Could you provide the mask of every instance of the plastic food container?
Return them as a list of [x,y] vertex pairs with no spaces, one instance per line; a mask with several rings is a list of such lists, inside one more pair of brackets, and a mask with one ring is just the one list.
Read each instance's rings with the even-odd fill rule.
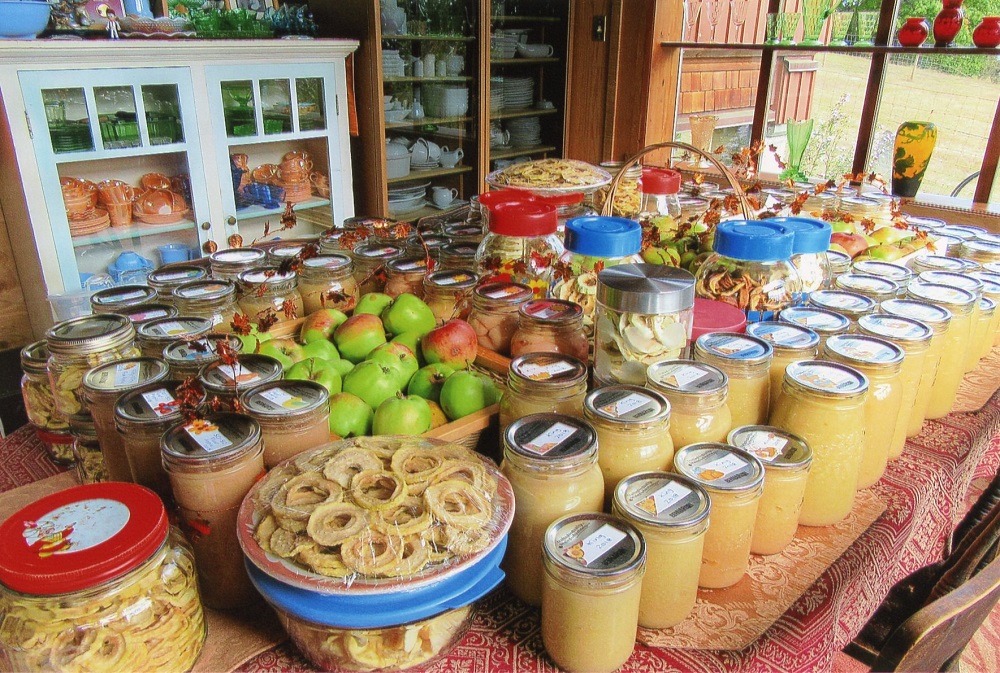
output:
[[213,323],[210,318],[190,316],[182,316],[173,318],[157,319],[137,326],[136,342],[144,357],[163,357],[164,348],[178,339],[193,339],[209,333],[213,327]]
[[305,316],[303,300],[298,288],[298,274],[294,271],[279,273],[278,267],[259,267],[239,274],[239,280],[242,291],[238,303],[240,310],[249,316],[254,323],[268,316],[273,316],[279,323],[294,320]]
[[508,368],[507,389],[500,402],[499,421],[501,433],[516,420],[530,414],[548,412],[555,412],[582,418],[584,399],[586,395],[588,369],[584,362],[571,356],[554,353],[528,353],[512,360]]
[[299,271],[298,288],[303,300],[304,315],[308,315],[322,308],[336,309],[347,312],[355,307],[358,296],[357,281],[353,274],[354,267],[350,257],[344,254],[325,254],[311,257],[303,261]]
[[224,250],[212,253],[209,258],[212,277],[218,279],[223,279],[237,282],[239,274],[250,269],[266,264],[267,252],[261,249],[249,247]]
[[544,298],[551,283],[552,268],[563,252],[563,246],[556,234],[558,221],[555,207],[535,202],[511,201],[490,207],[489,231],[479,245],[476,255],[476,271],[485,282],[512,282],[523,283],[531,288],[536,298]]
[[136,485],[112,482],[75,487],[44,497],[9,517],[0,527],[0,545],[4,550],[0,563],[0,654],[15,671],[85,670],[112,673],[146,670],[190,671],[204,644],[205,627],[191,552],[178,533],[169,527],[164,506],[153,492]]
[[173,290],[174,303],[181,315],[209,318],[212,322],[213,330],[221,332],[231,332],[233,321],[238,310],[236,301],[237,289],[235,283],[229,280],[206,280],[186,283],[177,287]]
[[770,372],[773,350],[769,342],[750,335],[738,333],[717,332],[703,335],[696,341],[693,349],[695,360],[711,364],[725,372],[729,383],[728,405],[731,413],[733,426],[761,424],[768,419],[770,396]]
[[212,395],[220,399],[225,410],[232,410],[233,402],[246,391],[263,384],[281,379],[283,375],[282,364],[276,359],[266,355],[242,353],[236,356],[236,365],[229,365],[217,360],[203,366],[198,376],[198,380],[208,395]]
[[111,313],[118,313],[122,309],[152,303],[157,300],[157,292],[151,288],[141,285],[125,285],[102,290],[92,295],[90,301],[94,314]]
[[260,424],[264,445],[263,462],[269,468],[284,460],[328,442],[330,438],[329,422],[330,410],[328,390],[322,384],[309,380],[279,380],[261,384],[243,393],[240,399],[243,410]]
[[732,427],[732,416],[727,403],[728,393],[728,377],[723,371],[712,365],[692,360],[668,360],[649,366],[647,373],[647,387],[663,394],[671,403],[671,419],[669,430],[674,447],[678,448],[694,443],[716,441],[723,441]]

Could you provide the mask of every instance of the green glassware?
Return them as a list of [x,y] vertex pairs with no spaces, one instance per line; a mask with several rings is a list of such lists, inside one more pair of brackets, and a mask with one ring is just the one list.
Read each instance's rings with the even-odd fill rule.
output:
[[788,144],[788,159],[786,167],[779,176],[782,182],[790,179],[796,182],[807,182],[807,177],[801,170],[802,159],[811,137],[814,123],[813,118],[799,121],[791,120],[786,121],[786,136]]
[[795,44],[794,38],[800,19],[800,13],[796,12],[784,12],[780,14],[781,36],[779,44],[784,45],[791,45]]
[[841,11],[833,13],[831,23],[831,37],[830,46],[847,46],[846,38],[854,15],[853,11]]
[[764,44],[771,45],[779,44],[780,36],[780,28],[779,13],[768,13],[766,16],[766,31]]
[[875,33],[878,23],[879,15],[879,11],[857,11],[858,20],[857,27],[858,35],[858,39],[853,46],[873,46]]
[[804,34],[800,44],[813,46],[822,44],[819,38],[822,31],[823,24],[826,18],[829,0],[803,0],[803,26]]

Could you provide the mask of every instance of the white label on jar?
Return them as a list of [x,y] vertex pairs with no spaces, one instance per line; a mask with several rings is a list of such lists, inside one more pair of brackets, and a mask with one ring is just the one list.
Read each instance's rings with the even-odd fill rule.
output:
[[913,337],[922,335],[925,332],[918,326],[898,318],[880,318],[879,323],[887,332],[900,337]]
[[576,369],[574,364],[563,361],[556,361],[548,364],[538,365],[525,363],[520,365],[519,370],[522,375],[533,380],[544,380],[549,379],[556,375]]
[[681,484],[676,482],[670,482],[637,504],[637,507],[653,515],[657,516],[678,502],[685,497],[692,493],[692,490]]
[[116,387],[123,386],[133,386],[138,384],[140,372],[140,366],[138,362],[129,362],[116,365],[114,377],[114,384]]
[[730,474],[748,466],[747,462],[738,456],[733,454],[727,454],[722,457],[699,466],[694,469],[695,474],[700,478],[706,481],[715,481],[724,478]]
[[859,387],[859,382],[857,378],[849,373],[836,368],[823,365],[805,368],[797,377],[801,382],[810,384],[824,390],[851,390]]
[[147,296],[147,292],[140,290],[136,290],[127,293],[118,295],[113,295],[110,300],[117,302],[140,298]]
[[363,251],[360,255],[366,257],[373,257],[371,258],[389,256],[399,252],[396,248],[386,247],[384,248],[376,248]]
[[180,322],[172,321],[156,325],[155,329],[156,333],[165,336],[171,336],[183,334],[189,331]]
[[761,331],[756,335],[766,340],[779,344],[798,341],[803,337],[803,333],[793,328],[785,327],[780,327],[771,332]]
[[204,286],[190,289],[184,292],[183,296],[189,298],[202,296],[224,290],[226,286],[219,284],[209,284]]
[[735,355],[756,349],[761,351],[762,347],[759,344],[749,340],[737,337],[720,339],[710,346],[718,352],[725,355]]
[[571,436],[576,433],[577,429],[565,423],[557,422],[550,426],[541,433],[530,440],[522,444],[522,448],[538,455],[545,455],[554,449]]
[[197,420],[184,426],[185,431],[201,448],[207,452],[212,452],[227,448],[232,445],[229,439],[219,431],[219,427],[209,421],[201,420]]
[[878,278],[856,277],[847,279],[846,284],[851,287],[872,291],[886,291],[890,289],[890,284]]
[[485,294],[486,297],[498,299],[516,295],[522,292],[522,289],[516,286],[505,286],[501,288]]
[[456,275],[440,278],[436,278],[433,282],[439,285],[452,285],[467,281],[472,280],[472,276],[465,274],[454,274]]
[[193,277],[199,275],[198,272],[192,271],[181,271],[179,272],[174,272],[159,274],[155,277],[160,281],[167,281],[178,280]]
[[35,521],[26,521],[22,532],[26,545],[43,559],[52,555],[77,552],[94,547],[109,540],[124,529],[130,518],[130,510],[126,505],[116,500],[98,498],[74,502],[58,508],[40,517]]
[[426,260],[422,259],[418,260],[412,261],[406,263],[398,264],[397,267],[399,270],[406,271],[414,270],[426,268]]
[[133,321],[141,321],[159,318],[167,316],[167,312],[161,309],[134,314],[129,317]]
[[750,433],[741,438],[739,447],[743,449],[765,462],[771,463],[782,454],[782,451],[788,443],[787,439],[778,436],[770,432],[759,431]]
[[840,350],[846,354],[858,359],[868,361],[884,361],[892,359],[892,350],[880,344],[874,342],[861,339],[851,339],[840,342]]
[[631,412],[648,404],[653,399],[648,396],[637,393],[632,393],[623,398],[601,406],[600,411],[615,417],[621,417]]
[[627,537],[627,533],[609,524],[605,524],[595,531],[569,548],[565,550],[564,554],[581,565],[587,566],[597,561]]
[[236,366],[225,364],[218,366],[218,370],[232,382],[243,384],[252,382],[257,380],[261,377],[256,373],[237,364]]
[[855,298],[845,294],[829,294],[823,296],[821,300],[824,304],[838,308],[844,308],[859,307],[861,303]]
[[677,388],[685,388],[702,379],[707,375],[706,371],[697,367],[689,365],[675,365],[661,370],[660,382],[665,385]]
[[804,312],[800,314],[801,316],[801,323],[810,328],[814,327],[827,328],[831,329],[840,326],[841,322],[836,317],[821,313],[808,313]]
[[260,392],[260,396],[285,409],[294,410],[306,406],[308,402],[297,396],[292,395],[277,387]]
[[167,389],[162,388],[140,394],[156,416],[161,417],[169,415],[176,412],[180,405]]

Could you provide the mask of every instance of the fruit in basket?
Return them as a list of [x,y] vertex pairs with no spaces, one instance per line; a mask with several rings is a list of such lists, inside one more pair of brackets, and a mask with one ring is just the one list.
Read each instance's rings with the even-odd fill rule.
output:
[[237,336],[242,344],[241,352],[246,353],[257,353],[260,346],[264,342],[272,339],[274,337],[268,332],[259,332],[256,324],[251,324],[250,331],[247,335],[239,334]]
[[378,316],[392,303],[393,299],[388,294],[373,292],[364,294],[358,301],[354,309],[354,314],[372,314]]
[[427,403],[431,411],[432,422],[431,423],[431,430],[447,424],[449,422],[443,410],[438,403],[431,400],[427,400]]
[[393,335],[409,332],[416,332],[425,334],[433,329],[437,323],[435,316],[429,306],[418,297],[410,293],[402,293],[394,299],[389,306],[385,308],[381,314],[382,321],[386,331]]
[[413,375],[419,370],[419,364],[416,355],[406,346],[400,343],[389,342],[378,347],[371,352],[367,359],[382,364],[392,367],[400,372],[401,384],[404,388]]
[[471,414],[499,401],[499,392],[491,379],[467,370],[462,370],[454,373],[445,380],[440,393],[440,404],[446,415],[451,421]]
[[354,363],[342,358],[341,359],[335,360],[331,362],[331,366],[343,376],[353,369]]
[[681,255],[674,247],[651,247],[642,252],[643,261],[647,263],[664,265],[677,267],[681,265]]
[[400,378],[392,367],[372,361],[365,361],[358,364],[343,378],[343,391],[353,393],[362,399],[371,407],[375,409],[385,400],[401,392],[406,382],[400,383]]
[[384,401],[379,405],[374,414],[372,429],[374,435],[419,435],[430,429],[432,424],[432,413],[427,401],[418,396],[405,396],[400,394]]
[[471,364],[475,361],[478,350],[478,338],[475,331],[469,323],[460,319],[453,319],[430,331],[422,338],[421,347],[425,360],[429,363],[444,363],[456,368],[463,368]]
[[334,341],[342,357],[357,364],[364,360],[371,351],[387,341],[384,327],[378,316],[365,313],[360,314],[356,313],[334,330]]
[[424,360],[422,351],[420,345],[424,335],[416,332],[404,332],[395,336],[389,341],[392,343],[399,343],[408,347],[416,356],[420,365],[422,366],[427,363]]
[[273,339],[261,343],[259,353],[265,355],[275,358],[281,363],[284,371],[288,371],[290,367],[306,358],[302,345],[298,344],[294,339],[288,338],[283,338]]
[[318,341],[308,342],[301,348],[306,358],[316,358],[333,361],[341,359],[335,345],[331,342],[326,340]]
[[373,409],[359,397],[349,392],[340,392],[330,397],[330,417],[329,424],[331,433],[343,438],[369,435],[371,432],[374,414]]
[[416,395],[428,400],[436,402],[440,400],[441,389],[446,379],[456,371],[449,365],[441,363],[433,363],[420,368],[411,378],[407,387],[407,394]]
[[285,374],[285,378],[289,379],[314,381],[322,385],[333,395],[342,391],[342,376],[332,365],[329,361],[314,357],[310,357],[292,366]]
[[305,344],[315,341],[329,341],[335,329],[347,320],[348,316],[339,310],[330,308],[322,308],[306,316],[300,328],[300,340]]

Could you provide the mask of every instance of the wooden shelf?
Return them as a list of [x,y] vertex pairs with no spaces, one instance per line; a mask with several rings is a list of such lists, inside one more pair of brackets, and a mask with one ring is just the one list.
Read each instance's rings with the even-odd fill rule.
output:
[[721,51],[772,51],[776,52],[787,51],[846,53],[912,54],[985,55],[1000,55],[1000,51],[996,49],[969,47],[954,47],[940,48],[931,46],[911,47],[878,45],[874,46],[858,46],[804,45],[798,44],[788,45],[740,44],[719,44],[663,41],[660,45],[666,48],[682,48],[690,50]]
[[492,23],[560,23],[563,21],[561,18],[552,16],[510,16],[500,15],[491,17]]
[[557,151],[557,146],[547,145],[538,145],[529,147],[513,147],[509,149],[505,149],[491,150],[489,160],[505,159],[535,154],[545,154]]
[[459,36],[437,35],[421,35],[399,34],[382,34],[382,40],[419,41],[444,42],[472,42],[477,39],[473,36]]
[[[243,219],[264,217],[283,214],[286,205],[282,204],[279,208],[273,209],[268,209],[258,205],[254,205],[239,209],[236,212],[237,217]],[[297,212],[330,205],[331,200],[318,197],[312,197],[309,200],[293,204],[293,208]]]
[[459,174],[472,171],[474,166],[466,165],[459,165],[452,168],[440,168],[421,171],[411,171],[408,176],[397,178],[388,178],[387,183],[391,185],[434,178]]
[[496,113],[491,113],[490,120],[499,120],[556,114],[560,111],[556,108],[543,109],[529,108],[527,109],[522,109]]
[[183,231],[189,231],[194,235],[196,231],[196,225],[194,221],[186,219],[176,223],[167,225],[151,225],[139,223],[124,227],[112,227],[98,233],[82,236],[72,237],[73,248],[77,248],[88,245],[134,238],[139,238],[161,234]]
[[386,77],[383,79],[384,83],[414,83],[437,82],[469,82],[474,79],[470,76],[450,76],[418,77],[406,76],[404,77]]
[[491,66],[525,66],[549,64],[557,64],[562,62],[562,58],[554,57],[522,58],[519,57],[510,59],[491,59]]
[[385,123],[385,130],[398,129],[403,129],[422,126],[430,124],[436,125],[445,124],[458,123],[472,121],[472,117],[468,116],[463,116],[459,117],[443,117],[437,118],[427,117],[418,120],[410,119],[399,122]]
[[182,142],[177,143],[138,146],[126,148],[82,150],[54,153],[54,160],[57,164],[108,159],[115,159],[184,153],[188,151],[188,145]]

